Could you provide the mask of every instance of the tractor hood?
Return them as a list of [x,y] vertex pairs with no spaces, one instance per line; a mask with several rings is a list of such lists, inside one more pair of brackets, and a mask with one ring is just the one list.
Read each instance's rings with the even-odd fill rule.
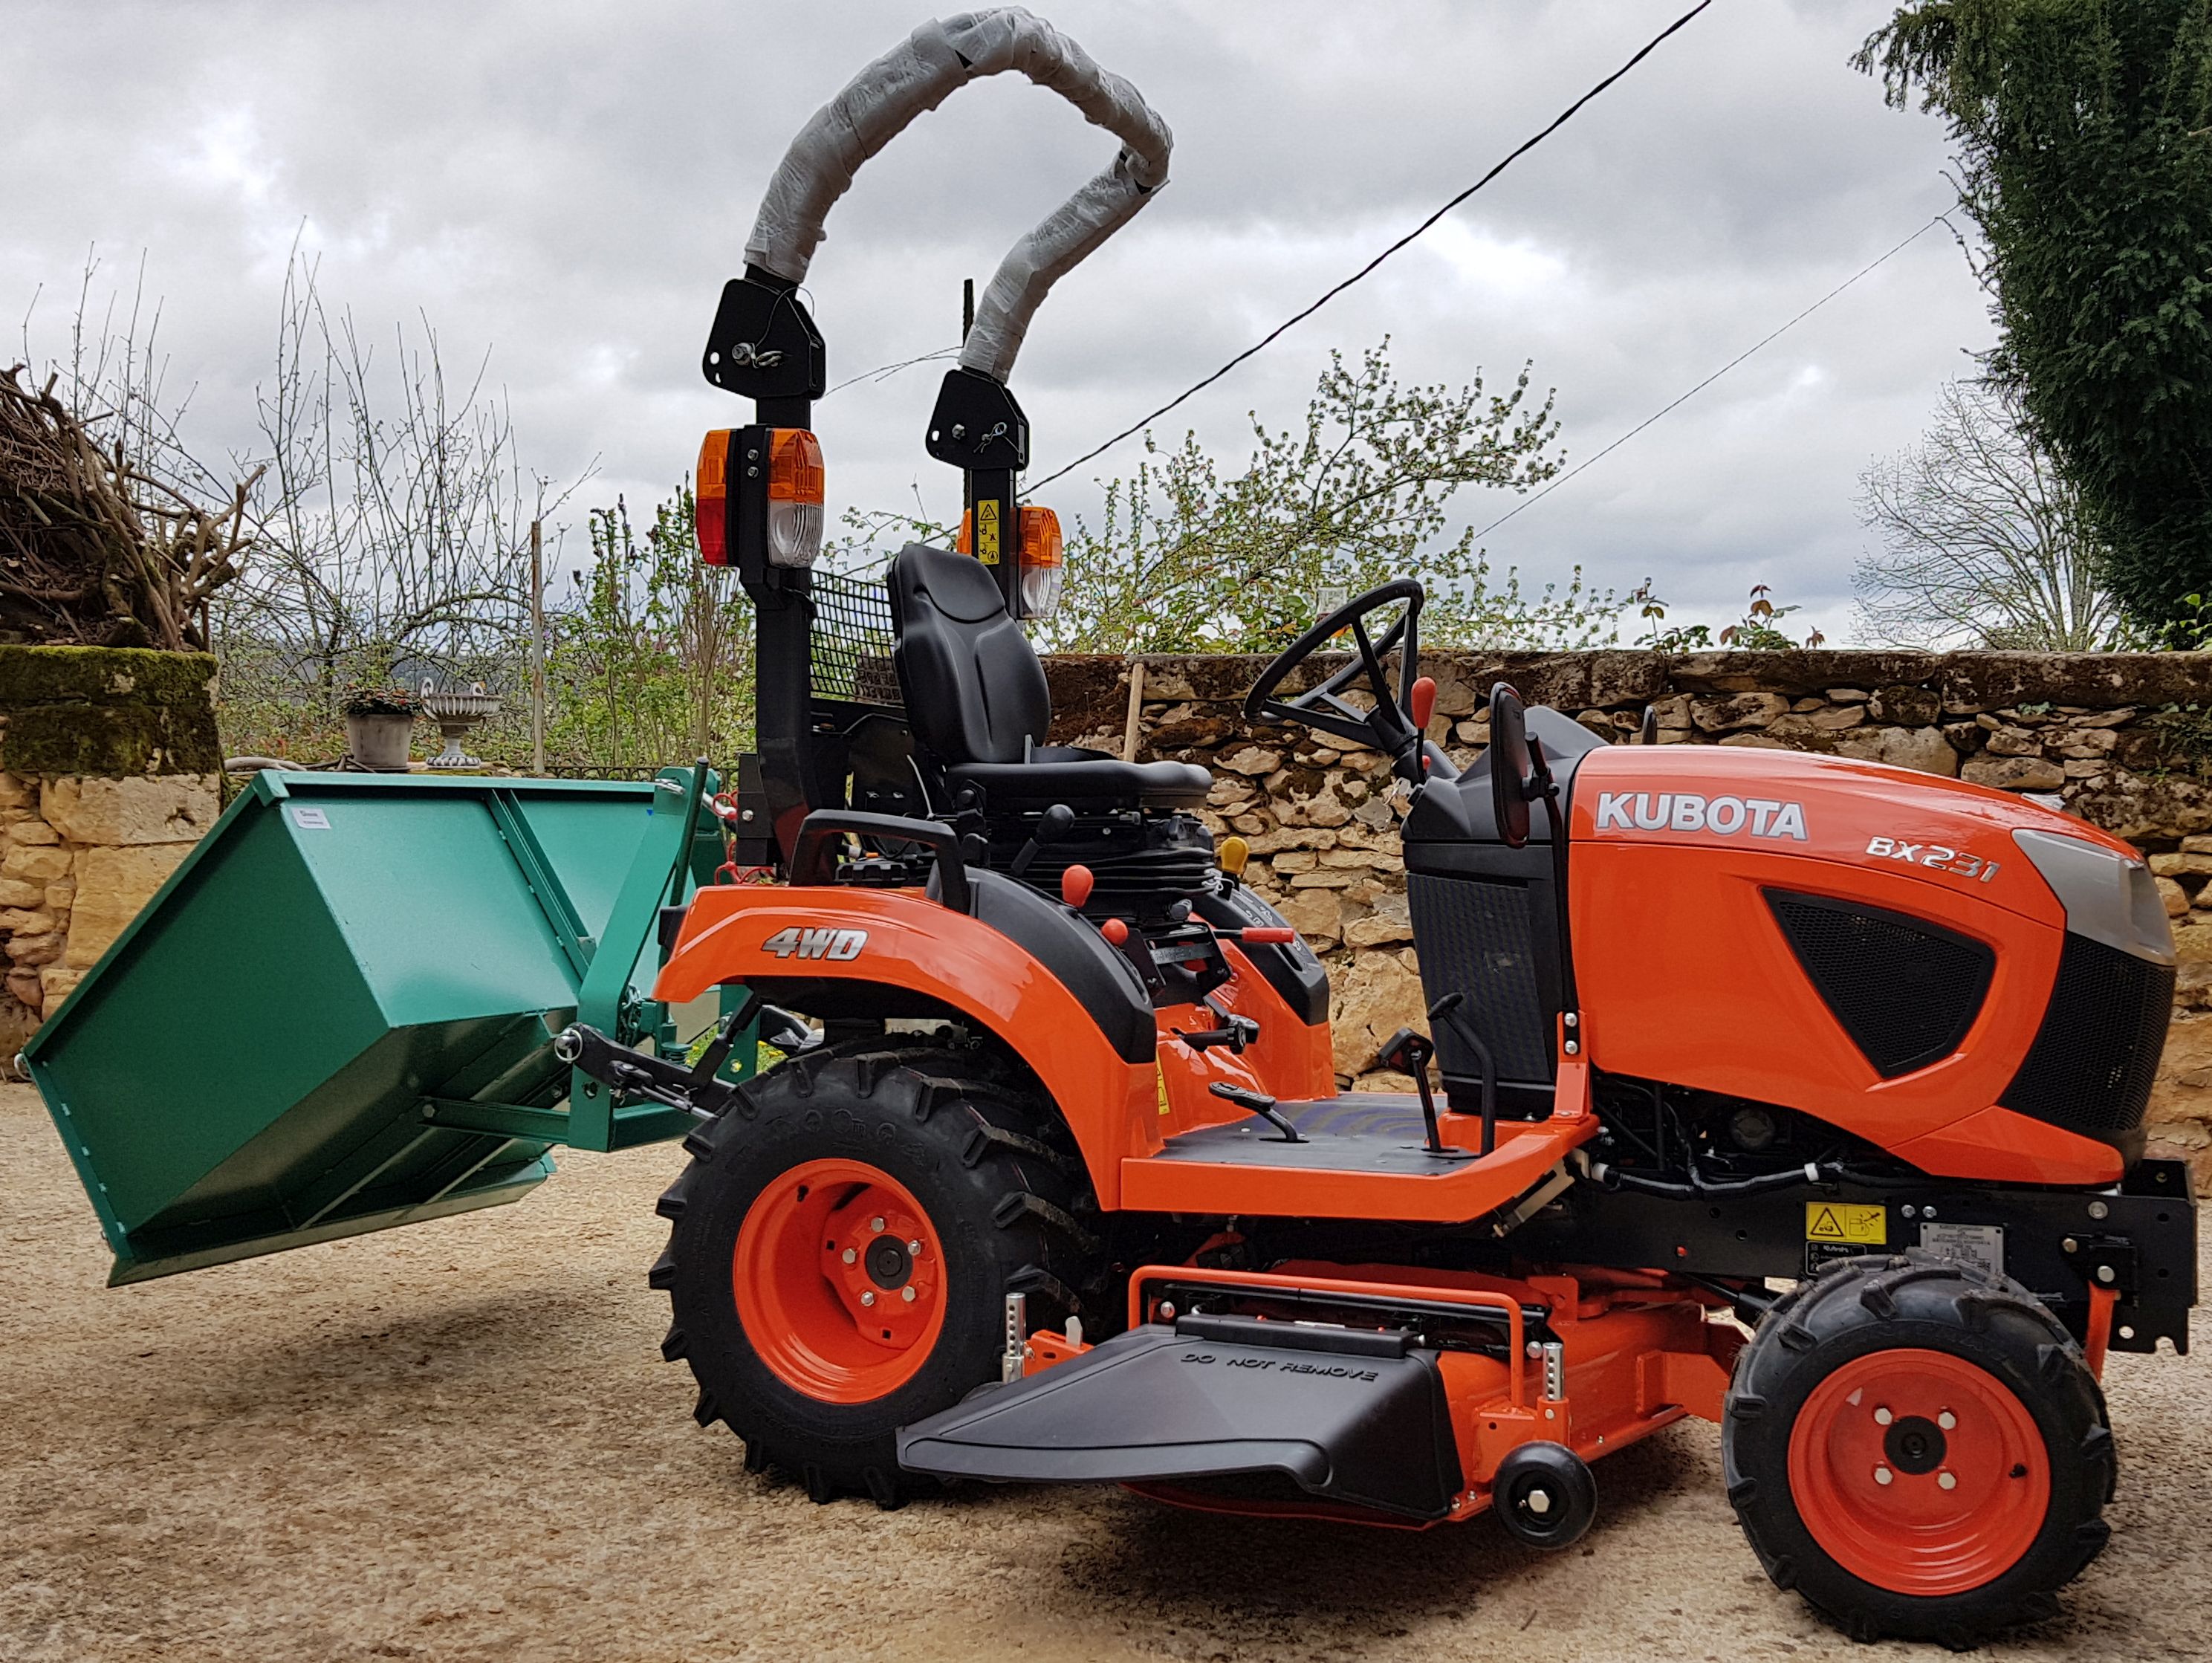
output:
[[2174,962],[2166,914],[2144,860],[2130,845],[2076,818],[1995,789],[1868,761],[1753,748],[1601,746],[1578,760],[1569,817],[1573,842],[1739,848],[1869,868],[1957,894],[1965,893],[2041,922],[2055,924],[2154,963]]

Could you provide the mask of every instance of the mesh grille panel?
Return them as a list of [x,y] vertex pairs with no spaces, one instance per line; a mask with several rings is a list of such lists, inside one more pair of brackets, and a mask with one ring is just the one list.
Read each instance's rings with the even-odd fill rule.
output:
[[1202,887],[1214,868],[1214,856],[1204,849],[1158,848],[1089,855],[1048,850],[1040,854],[1028,869],[1025,882],[1049,895],[1057,895],[1061,875],[1070,864],[1083,864],[1093,874],[1093,893],[1102,911],[1114,910],[1108,901],[1123,907],[1137,900],[1156,900],[1160,910]]
[[2170,1017],[2176,972],[2070,932],[2065,938],[2052,996],[2029,1053],[1999,1101],[2002,1106],[2084,1135],[2104,1136],[2130,1132],[2140,1125],[2159,1063]]
[[[1490,1047],[1501,1080],[1541,1083],[1551,1078],[1551,1054],[1534,944],[1529,889],[1522,885],[1413,874],[1408,877],[1409,910],[1419,947],[1425,998],[1430,1004],[1450,992],[1466,995],[1461,1011]],[[1445,1073],[1468,1078],[1480,1077],[1481,1065],[1449,1021],[1434,1025],[1439,1061]]]
[[894,634],[887,593],[881,581],[817,573],[811,577],[811,592],[814,610],[811,638],[811,686],[813,697],[896,708],[903,707],[891,656]]
[[1994,969],[1994,954],[1987,945],[1929,922],[1881,909],[1815,896],[1768,890],[1765,897],[1809,980],[1852,1041],[1883,1077],[1893,1077],[1941,1060],[1956,1049],[1980,1011]]

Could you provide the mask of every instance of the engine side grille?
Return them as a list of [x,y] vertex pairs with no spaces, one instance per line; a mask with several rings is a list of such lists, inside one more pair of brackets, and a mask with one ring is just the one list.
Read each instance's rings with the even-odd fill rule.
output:
[[2176,971],[2070,932],[2066,935],[2051,1001],[2027,1055],[1999,1100],[2001,1106],[2084,1135],[2107,1139],[2140,1126],[2160,1058],[2171,1012]]
[[[1464,1012],[1492,1053],[1500,1080],[1539,1083],[1552,1078],[1552,1053],[1540,995],[1529,889],[1523,884],[1479,881],[1413,873],[1407,878],[1410,915],[1419,952],[1425,999],[1431,1003],[1452,992],[1465,994]],[[1480,1061],[1449,1021],[1435,1025],[1439,1062],[1444,1073],[1474,1078],[1480,1074]]]
[[1994,970],[1994,954],[1987,945],[1920,918],[1826,897],[1771,889],[1764,892],[1768,905],[1809,980],[1853,1042],[1883,1078],[1895,1077],[1938,1061],[1957,1049],[1982,1007]]
[[[1191,897],[1203,889],[1216,868],[1213,839],[1202,822],[1187,814],[1079,816],[1059,838],[1034,850],[1024,881],[1056,897],[1063,872],[1070,864],[1083,864],[1093,874],[1092,896],[1084,910],[1093,918],[1134,914],[1140,922],[1158,922],[1176,901]],[[1028,845],[1036,816],[1008,818],[994,824],[988,865],[1008,872]]]

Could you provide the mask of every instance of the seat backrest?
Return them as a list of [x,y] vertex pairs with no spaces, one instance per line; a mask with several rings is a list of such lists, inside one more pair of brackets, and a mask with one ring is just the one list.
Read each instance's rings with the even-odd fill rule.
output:
[[921,544],[908,544],[892,559],[885,578],[895,632],[894,659],[911,729],[924,749],[944,764],[1022,762],[1029,745],[1042,744],[1049,728],[1052,703],[1042,665],[1019,625],[1009,617],[991,572],[969,555]]

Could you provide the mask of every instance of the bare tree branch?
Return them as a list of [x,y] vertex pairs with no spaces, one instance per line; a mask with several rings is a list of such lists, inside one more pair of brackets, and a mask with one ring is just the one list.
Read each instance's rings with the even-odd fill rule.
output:
[[1861,522],[1881,538],[1882,552],[1863,558],[1856,571],[1861,630],[1873,644],[1937,647],[1974,646],[2037,651],[2101,651],[2125,644],[2126,629],[2118,608],[2097,581],[2099,549],[2071,489],[2028,431],[2015,394],[1987,381],[1953,381],[1942,390],[1936,421],[1919,444],[1870,465],[1860,478]]

